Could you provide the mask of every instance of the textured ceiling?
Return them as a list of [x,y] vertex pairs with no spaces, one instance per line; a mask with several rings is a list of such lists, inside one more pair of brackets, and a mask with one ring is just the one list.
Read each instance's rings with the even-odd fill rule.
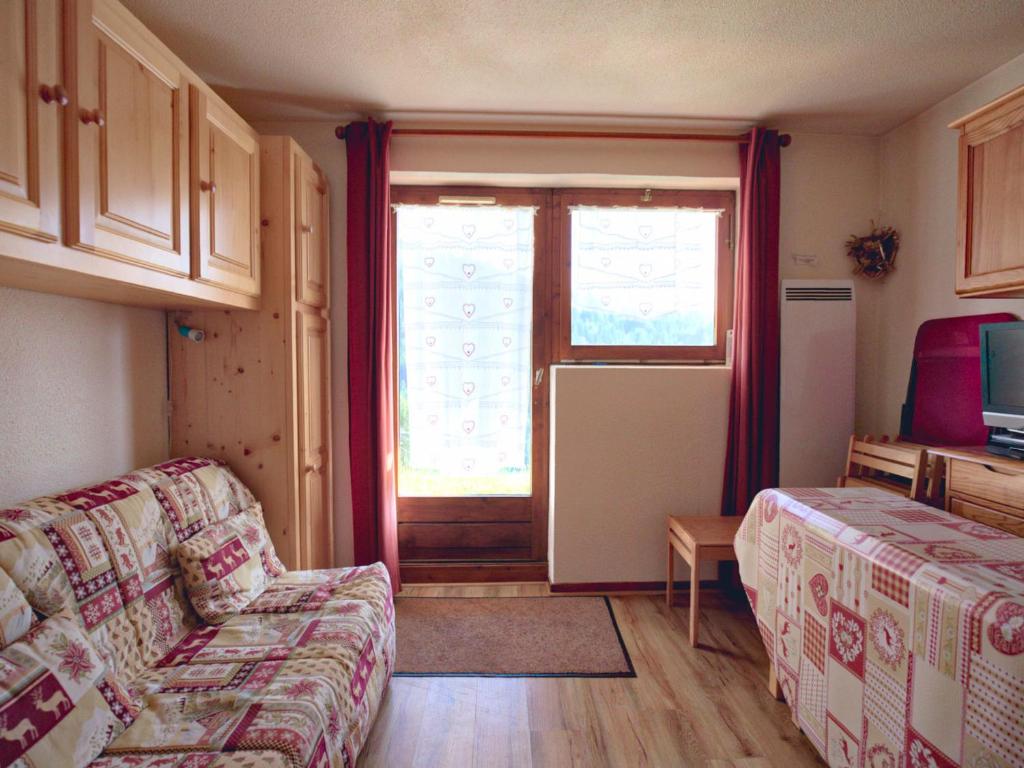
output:
[[797,129],[875,134],[888,130],[1024,51],[1024,1],[1013,0],[575,0],[123,0],[127,6],[251,120],[333,118],[357,112],[437,119],[479,117],[624,118],[632,122],[656,122],[655,118],[706,118],[716,121],[769,121]]

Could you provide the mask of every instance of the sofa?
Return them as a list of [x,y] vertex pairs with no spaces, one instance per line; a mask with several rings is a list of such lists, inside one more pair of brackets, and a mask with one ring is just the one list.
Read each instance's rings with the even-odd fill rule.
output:
[[[100,767],[354,766],[374,722],[393,669],[395,653],[394,595],[383,564],[318,571],[284,571],[268,562],[265,583],[247,605],[214,625],[197,616],[179,561],[180,549],[202,531],[259,507],[249,490],[221,461],[190,456],[149,467],[102,484],[29,501],[0,511],[0,568],[11,587],[6,595],[0,584],[0,637],[7,648],[0,652],[0,764],[36,765],[55,760],[47,749],[59,749],[62,762]],[[34,647],[56,659],[28,696],[27,674],[11,671],[34,657]],[[55,747],[44,742],[62,722],[73,723]],[[102,675],[86,673],[102,665]],[[269,560],[279,563],[270,546]]]

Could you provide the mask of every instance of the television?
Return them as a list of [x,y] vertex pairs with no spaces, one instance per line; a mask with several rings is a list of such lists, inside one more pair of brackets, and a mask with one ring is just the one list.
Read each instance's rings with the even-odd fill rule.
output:
[[1024,459],[1024,322],[980,324],[980,343],[982,406],[984,423],[992,429],[988,447],[993,452]]

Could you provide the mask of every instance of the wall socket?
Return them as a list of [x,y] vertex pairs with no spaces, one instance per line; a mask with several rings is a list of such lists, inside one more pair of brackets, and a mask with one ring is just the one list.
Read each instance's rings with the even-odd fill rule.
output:
[[819,262],[818,254],[808,254],[792,253],[791,256],[793,263],[799,266],[817,266]]

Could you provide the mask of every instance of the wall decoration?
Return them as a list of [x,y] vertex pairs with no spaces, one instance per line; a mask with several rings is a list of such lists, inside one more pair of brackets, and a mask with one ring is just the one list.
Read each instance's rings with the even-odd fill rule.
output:
[[900,244],[900,234],[891,227],[877,227],[872,220],[872,230],[870,234],[860,237],[853,235],[846,242],[848,255],[856,261],[854,273],[873,279],[880,279],[895,269],[895,260]]

